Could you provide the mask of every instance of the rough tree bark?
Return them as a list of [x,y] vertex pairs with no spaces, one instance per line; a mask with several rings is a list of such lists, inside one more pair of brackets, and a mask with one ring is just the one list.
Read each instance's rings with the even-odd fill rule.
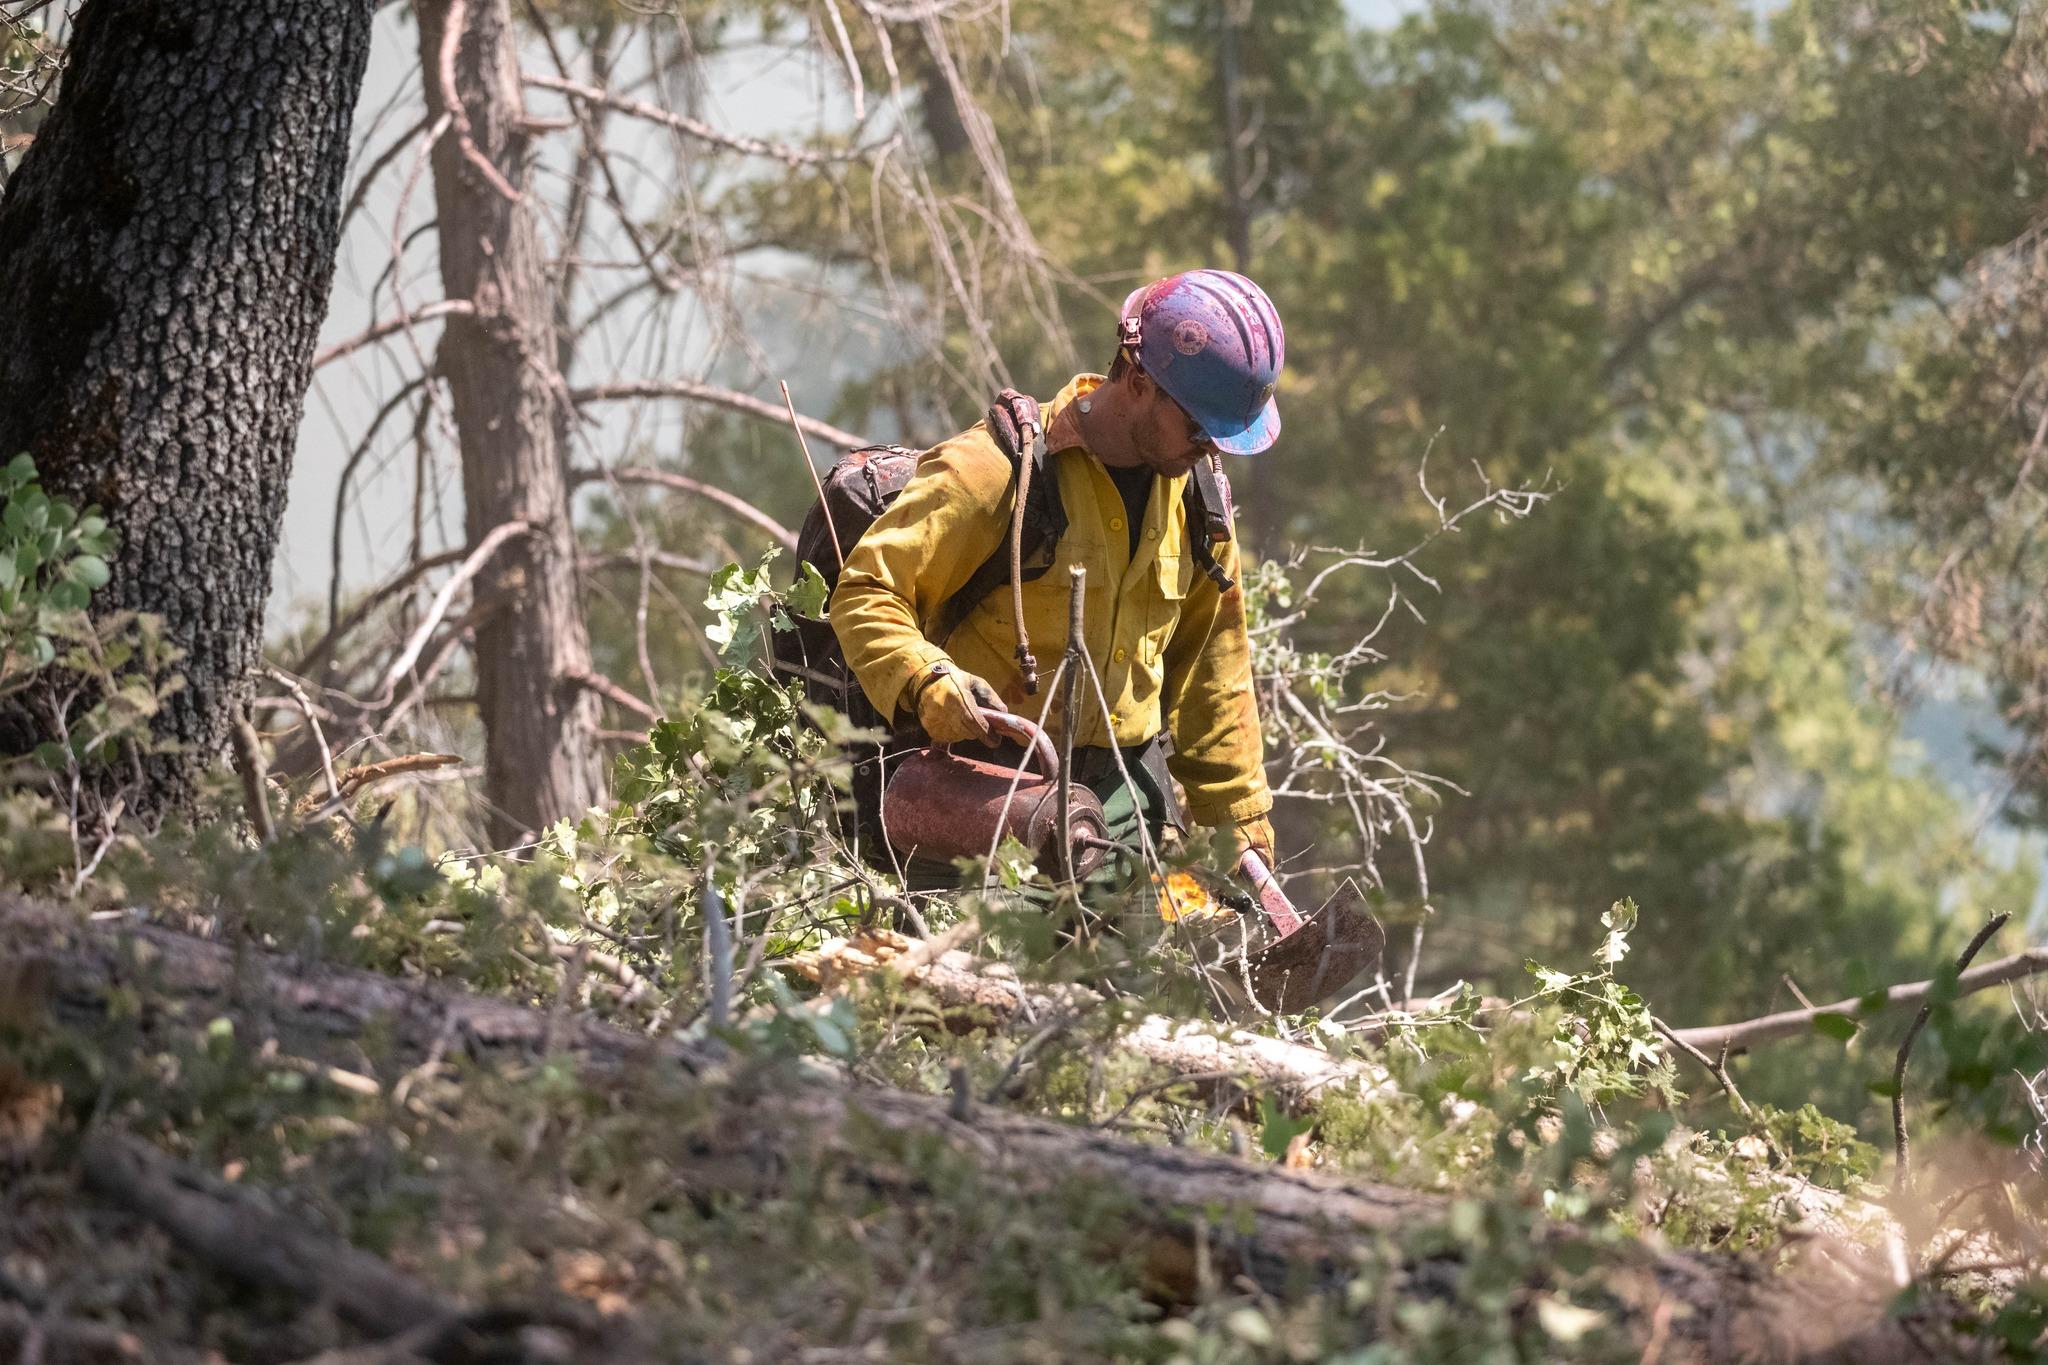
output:
[[[368,56],[370,0],[87,0],[78,13],[58,102],[0,200],[0,458],[29,452],[52,493],[103,508],[122,543],[95,609],[156,612],[184,653],[183,684],[158,721],[158,736],[181,747],[145,759],[143,788],[127,792],[130,808],[151,819],[185,799],[195,774],[216,759],[258,651],[274,546],[317,333],[327,306],[353,107]],[[0,716],[0,750],[19,752],[50,734],[46,707],[23,706]]]
[[554,292],[531,204],[525,121],[512,19],[506,0],[421,0],[420,49],[430,118],[452,117],[432,156],[444,296],[473,303],[473,312],[448,317],[439,352],[460,438],[467,534],[473,545],[498,524],[521,519],[538,529],[497,555],[475,583],[477,601],[491,609],[476,629],[477,694],[486,737],[484,796],[490,807],[490,835],[500,845],[597,802],[603,792],[596,743],[598,700],[574,681],[592,670],[571,524],[566,449],[572,411],[558,371]]
[[[742,1198],[780,1195],[792,1173],[833,1162],[906,1201],[936,1197],[934,1190],[904,1180],[872,1140],[877,1130],[934,1138],[1028,1192],[1049,1194],[1070,1181],[1091,1181],[1129,1201],[1131,1246],[1141,1248],[1155,1292],[1169,1298],[1194,1294],[1204,1258],[1219,1276],[1243,1275],[1277,1296],[1313,1293],[1342,1280],[1368,1239],[1399,1240],[1446,1217],[1446,1198],[1183,1148],[1153,1146],[980,1104],[962,1110],[942,1098],[814,1080],[811,1084],[721,1087],[725,1120],[678,1139],[663,1159],[679,1178]],[[639,1093],[656,1083],[718,1086],[729,1069],[716,1047],[641,1037],[576,1014],[560,1015],[425,982],[402,981],[362,971],[312,968],[255,948],[241,949],[143,925],[87,925],[65,911],[0,900],[0,997],[44,1001],[59,1019],[102,1014],[115,986],[143,1004],[145,1024],[158,1015],[235,1018],[240,1037],[278,1039],[286,1051],[312,1057],[375,1026],[406,1062],[448,1042],[482,1058],[571,1051],[593,1083],[615,1075]],[[1870,1365],[1962,1356],[1937,1296],[1895,1317],[1891,1282],[1835,1268],[1780,1275],[1738,1258],[1641,1247],[1614,1266],[1608,1285],[1614,1319],[1663,1362],[1847,1362]],[[1425,1299],[1453,1293],[1459,1271],[1455,1255],[1412,1258],[1402,1293]],[[1534,1235],[1560,1249],[1579,1235],[1568,1225],[1543,1225]]]

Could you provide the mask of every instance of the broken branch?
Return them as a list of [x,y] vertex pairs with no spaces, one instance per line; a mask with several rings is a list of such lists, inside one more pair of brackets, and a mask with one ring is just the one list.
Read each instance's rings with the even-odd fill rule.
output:
[[[1815,1008],[1781,1012],[1737,1023],[1673,1030],[1673,1037],[1704,1052],[1716,1051],[1725,1045],[1733,1052],[1741,1052],[1758,1045],[1811,1033],[1815,1017],[1832,1014],[1855,1018],[1867,1016],[1875,1008],[1896,1008],[1924,1002],[1933,984],[1931,979],[1889,987],[1882,1005],[1868,1006],[1855,997]],[[1962,973],[1957,984],[1958,994],[1966,995],[2048,971],[2048,947],[2035,947]]]

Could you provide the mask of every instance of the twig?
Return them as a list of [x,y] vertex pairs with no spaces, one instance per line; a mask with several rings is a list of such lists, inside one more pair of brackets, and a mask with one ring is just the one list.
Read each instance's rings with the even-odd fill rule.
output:
[[1211,1083],[1228,1080],[1246,1081],[1249,1073],[1239,1068],[1177,1074],[1144,1085],[1133,1091],[1116,1113],[1091,1126],[1103,1129],[1113,1127],[1123,1119],[1145,1098],[1183,1084]]
[[637,571],[644,565],[678,571],[708,580],[720,566],[707,560],[660,549],[649,547],[642,551],[616,551],[579,555],[579,570],[586,573],[627,568]]
[[101,818],[102,835],[93,852],[76,870],[71,895],[77,896],[94,873],[110,849],[117,835],[119,821],[125,810],[127,794],[117,794]]
[[458,562],[467,555],[467,547],[458,547],[415,561],[390,580],[367,593],[294,663],[290,671],[303,678],[310,678],[316,669],[326,662],[342,640],[379,607],[412,586],[422,577],[436,569]]
[[826,499],[821,480],[812,459],[802,424],[794,407],[788,383],[784,380],[778,382],[790,422],[799,440],[805,470],[813,485],[833,547],[837,567],[843,570],[845,562],[844,548],[837,531],[830,506]]
[[564,95],[570,99],[596,105],[662,125],[703,141],[737,152],[775,159],[789,166],[822,165],[863,159],[873,154],[875,148],[853,149],[837,153],[806,149],[723,132],[695,118],[568,80],[529,72],[521,77],[525,85]]
[[1816,1008],[1789,972],[1781,973],[1781,981],[1803,1008],[1810,1009]]
[[1052,1018],[1016,1049],[1003,1071],[987,1089],[987,1102],[994,1103],[1000,1101],[1009,1085],[1025,1064],[1043,1045],[1070,1029],[1079,1016],[1078,1011],[1062,1011],[1054,1014]]
[[[766,401],[721,387],[687,379],[622,381],[572,389],[568,397],[578,406],[596,402],[636,399],[679,398],[703,402],[779,423],[784,420],[784,414]],[[800,416],[797,420],[800,427],[811,435],[848,450],[873,444],[867,439],[815,418]]]
[[600,480],[620,484],[648,484],[687,493],[713,501],[766,532],[785,548],[793,551],[796,546],[796,534],[769,515],[745,500],[725,490],[681,474],[651,468],[627,466],[612,466],[600,469],[583,468],[570,471],[571,488]]
[[[1892,1081],[1892,1110],[1897,1163],[1894,1178],[1894,1193],[1904,1193],[1910,1182],[1910,1162],[1908,1136],[1905,1118],[1905,1077],[1912,1049],[1921,1030],[1931,1017],[1934,1002],[1930,995],[1916,1015],[1897,1051]],[[1982,947],[2011,917],[2009,912],[2000,912],[1978,931],[1958,959],[1956,969],[1959,978]]]
[[275,841],[276,833],[266,794],[267,774],[260,743],[245,709],[238,708],[232,722],[231,737],[235,754],[237,770],[242,780],[246,805],[260,842],[267,845]]
[[327,1302],[344,1319],[372,1332],[394,1333],[445,1317],[452,1307],[409,1277],[369,1253],[300,1226],[275,1213],[254,1192],[220,1184],[182,1166],[135,1139],[101,1133],[87,1141],[82,1159],[86,1186],[157,1225],[195,1257],[246,1282],[285,1290],[302,1298]]
[[384,1090],[376,1080],[366,1075],[291,1054],[273,1053],[264,1058],[269,1065],[326,1083],[339,1090],[367,1098],[380,1097]]
[[1651,1022],[1660,1035],[1707,1070],[1719,1084],[1745,1118],[1754,1118],[1754,1111],[1740,1093],[1727,1069],[1728,1051],[1725,1044],[1717,1061],[1684,1039],[1664,1021],[1653,1016]]
[[388,703],[395,694],[398,684],[417,661],[433,631],[445,616],[458,592],[479,573],[507,540],[533,530],[529,522],[515,519],[491,528],[437,592],[402,650],[386,669],[376,694],[380,704]]
[[265,664],[265,671],[275,680],[285,687],[303,716],[320,755],[322,776],[330,799],[339,797],[340,791],[330,748],[310,697],[297,677],[274,665]]
[[338,776],[333,795],[321,802],[310,795],[301,800],[295,813],[309,822],[317,822],[335,813],[368,787],[397,776],[452,767],[462,763],[460,755],[437,753],[413,753],[350,768]]

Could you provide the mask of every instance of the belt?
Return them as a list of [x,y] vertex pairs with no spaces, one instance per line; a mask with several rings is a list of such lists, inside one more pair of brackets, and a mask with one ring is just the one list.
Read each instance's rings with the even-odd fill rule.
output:
[[1120,774],[1119,757],[1122,761],[1121,767],[1133,771],[1153,768],[1155,761],[1153,756],[1160,746],[1156,736],[1139,744],[1118,750],[1106,747],[1086,746],[1075,748],[1071,760],[1075,779],[1087,783],[1110,780]]

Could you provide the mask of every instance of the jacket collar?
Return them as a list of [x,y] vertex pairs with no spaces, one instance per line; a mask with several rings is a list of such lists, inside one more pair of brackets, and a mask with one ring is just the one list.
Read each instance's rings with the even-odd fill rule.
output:
[[1045,413],[1045,426],[1048,452],[1055,452],[1070,448],[1086,448],[1079,427],[1079,411],[1072,406],[1080,399],[1092,393],[1106,382],[1106,378],[1100,374],[1082,373],[1073,377],[1048,404]]

